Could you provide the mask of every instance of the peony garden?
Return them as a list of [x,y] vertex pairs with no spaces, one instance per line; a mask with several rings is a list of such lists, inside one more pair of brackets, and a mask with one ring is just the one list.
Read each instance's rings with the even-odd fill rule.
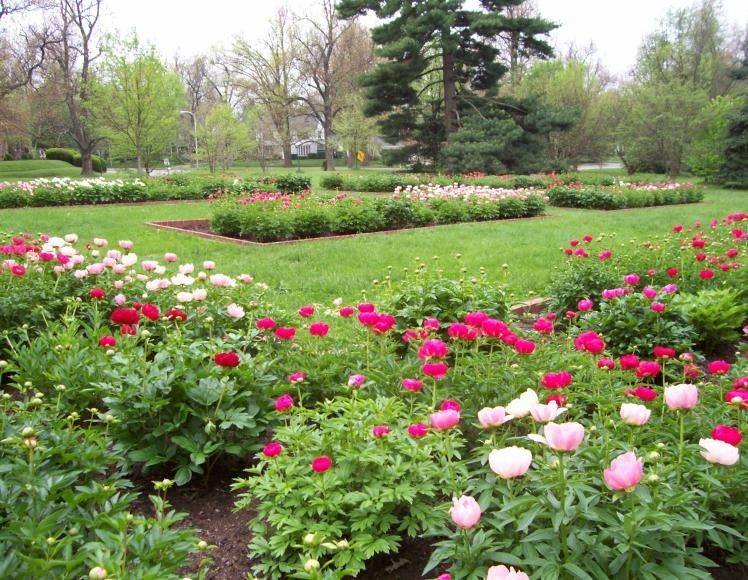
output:
[[[581,229],[558,249],[543,299],[516,298],[501,273],[485,268],[446,273],[438,258],[418,258],[399,275],[392,271],[357,294],[308,301],[299,292],[290,297],[252,273],[224,270],[220,253],[198,262],[185,260],[175,246],[142,255],[138,239],[89,238],[73,231],[9,232],[1,240],[0,303],[2,406],[0,576],[24,578],[212,578],[225,550],[193,524],[201,499],[185,504],[184,497],[228,494],[231,505],[217,518],[243,517],[236,558],[250,578],[382,578],[410,561],[419,572],[392,577],[453,579],[548,578],[728,578],[743,575],[746,564],[746,461],[744,440],[748,418],[748,275],[745,267],[748,213],[732,212],[703,221],[664,223],[646,239],[620,243],[607,233]],[[443,183],[401,184],[389,196],[277,191],[221,188],[202,206],[213,213],[212,223],[280,231],[283,240],[298,226],[304,239],[324,226],[348,225],[347,233],[390,228],[386,218],[403,227],[545,215],[556,199],[594,199],[589,188],[609,188],[597,198],[675,200],[675,194],[704,198],[694,186],[655,184],[584,184],[551,176],[542,184],[521,187]]]

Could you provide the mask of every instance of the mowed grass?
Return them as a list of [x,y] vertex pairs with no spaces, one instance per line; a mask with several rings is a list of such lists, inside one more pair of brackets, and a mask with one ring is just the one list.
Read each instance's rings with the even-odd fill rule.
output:
[[6,181],[29,180],[44,177],[50,178],[55,177],[80,177],[81,169],[63,161],[53,160],[21,160],[17,161],[0,161],[0,181]]
[[220,271],[231,274],[248,273],[279,291],[279,303],[293,307],[310,302],[327,303],[339,296],[349,301],[358,300],[372,285],[373,280],[383,281],[390,272],[393,279],[402,278],[404,268],[414,268],[417,258],[432,263],[434,255],[445,276],[460,276],[464,267],[470,276],[483,266],[493,278],[505,281],[517,301],[533,293],[544,294],[556,266],[562,263],[561,249],[572,238],[585,235],[614,234],[607,245],[613,250],[633,238],[643,241],[668,230],[676,223],[707,222],[738,211],[748,211],[748,192],[710,189],[703,203],[610,212],[549,208],[547,217],[537,219],[444,226],[435,228],[406,230],[390,234],[359,235],[354,237],[261,247],[206,240],[184,234],[153,229],[144,225],[146,221],[207,218],[211,213],[208,202],[119,206],[0,210],[0,230],[7,232],[43,232],[61,235],[75,231],[83,241],[102,236],[115,246],[118,240],[129,239],[135,242],[135,250],[141,259],[160,259],[166,251],[177,253],[181,261],[200,264],[207,259],[215,260]]

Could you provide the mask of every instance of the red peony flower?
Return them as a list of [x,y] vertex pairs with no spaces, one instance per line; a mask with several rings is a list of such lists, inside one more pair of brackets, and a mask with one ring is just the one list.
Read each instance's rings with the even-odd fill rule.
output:
[[729,391],[725,396],[726,403],[739,405],[740,409],[748,409],[748,390],[738,389]]
[[170,309],[164,314],[168,320],[173,320],[178,319],[183,321],[187,321],[187,314],[185,311],[178,309]]
[[114,309],[109,319],[116,324],[134,325],[138,323],[140,318],[140,313],[134,309],[124,308]]
[[437,339],[425,341],[418,352],[418,357],[423,360],[434,358],[442,358],[446,357],[449,351],[448,350],[447,344],[442,341]]
[[629,354],[621,356],[620,361],[620,366],[622,370],[627,370],[636,369],[639,365],[639,360],[637,356],[633,354]]
[[95,300],[99,300],[104,298],[106,296],[106,292],[103,289],[96,287],[90,289],[89,293],[89,297]]
[[448,365],[442,362],[436,363],[427,363],[421,366],[421,370],[423,373],[435,379],[443,379],[446,375],[449,369]]
[[154,321],[158,320],[160,316],[159,308],[152,304],[144,304],[141,308],[142,314],[151,320]]
[[574,343],[577,350],[589,352],[593,354],[600,354],[605,348],[605,344],[601,337],[595,331],[587,331],[581,333],[574,339]]
[[416,379],[407,378],[402,380],[402,385],[404,389],[413,392],[419,392],[423,387],[423,382]]
[[675,358],[676,354],[676,350],[668,347],[659,346],[655,346],[653,350],[654,356],[657,358],[671,358],[669,359]]
[[552,322],[546,318],[539,318],[534,324],[534,328],[538,333],[545,334],[551,334],[554,330],[554,326]]
[[451,400],[446,400],[441,403],[440,410],[444,411],[448,410],[461,411],[461,406],[457,401]]
[[310,317],[314,314],[315,310],[315,307],[310,305],[306,305],[308,306],[303,306],[299,308],[298,313],[301,317],[306,317],[304,318]]
[[339,315],[342,317],[347,318],[351,316],[355,313],[355,309],[351,307],[345,307],[341,309],[340,308]]
[[294,401],[290,394],[284,394],[276,399],[275,404],[275,408],[277,412],[284,412],[294,406]]
[[553,401],[560,407],[564,407],[568,404],[568,399],[566,395],[560,393],[556,393],[548,396],[545,401],[547,405]]
[[658,363],[650,361],[641,361],[638,366],[636,372],[636,378],[654,377],[658,375],[661,371],[661,367]]
[[408,427],[408,431],[409,435],[415,438],[420,438],[426,436],[428,433],[429,427],[425,424],[419,423],[417,424],[413,424]]
[[26,267],[22,265],[18,264],[11,266],[11,272],[14,276],[21,277],[25,276],[26,272]]
[[219,366],[224,367],[228,367],[232,368],[237,367],[240,363],[240,359],[237,353],[230,351],[225,352],[219,352],[214,355],[214,362]]
[[705,270],[700,271],[699,276],[702,279],[710,279],[714,277],[714,271],[707,269],[703,269]]
[[597,361],[597,367],[601,369],[611,370],[615,370],[616,364],[614,360],[609,358],[602,358]]
[[102,336],[99,340],[99,345],[103,347],[112,347],[116,346],[117,342],[114,336],[106,335]]
[[360,313],[370,313],[375,312],[375,308],[376,309],[374,304],[366,303],[361,303],[363,304],[359,304],[357,308]]
[[532,354],[535,349],[535,342],[529,340],[521,339],[517,339],[514,344],[515,351],[519,354]]
[[276,326],[276,322],[271,318],[264,318],[258,320],[255,324],[259,330],[271,330]]

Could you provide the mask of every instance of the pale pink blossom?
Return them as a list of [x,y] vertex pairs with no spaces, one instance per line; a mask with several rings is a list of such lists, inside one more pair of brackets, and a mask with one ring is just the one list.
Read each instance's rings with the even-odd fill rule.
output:
[[203,301],[207,299],[208,293],[206,289],[202,288],[199,288],[192,291],[193,296],[194,300],[199,301]]
[[697,405],[698,399],[698,388],[692,384],[678,384],[680,385],[669,386],[665,388],[664,397],[666,403],[670,410],[685,409],[692,409]]
[[158,266],[158,262],[154,260],[145,260],[141,262],[141,267],[142,267],[144,271],[151,271],[155,270]]
[[493,566],[489,568],[486,580],[529,580],[528,575],[520,570],[516,570],[512,567],[508,567],[504,565],[499,565],[497,566]]
[[174,253],[169,252],[164,254],[164,260],[167,262],[176,262],[178,258],[176,254]]
[[115,264],[112,269],[114,273],[119,274],[123,274],[125,273],[127,269],[125,265],[121,264]]
[[93,241],[94,245],[98,246],[99,247],[104,247],[108,245],[108,241],[106,239],[100,238],[94,238]]
[[481,515],[481,510],[476,500],[472,497],[463,495],[458,499],[453,497],[453,507],[448,511],[453,520],[460,528],[469,529],[473,527],[479,522]]
[[179,265],[178,269],[179,273],[187,275],[192,274],[194,271],[194,264],[190,263],[187,263]]
[[530,412],[531,408],[540,402],[536,393],[533,389],[528,389],[517,398],[512,400],[506,407],[506,411],[514,417],[517,418],[521,418],[527,416]]
[[138,259],[137,254],[133,253],[129,253],[121,257],[121,262],[125,267],[130,267],[137,263]]
[[120,240],[119,242],[119,246],[124,249],[127,250],[131,250],[134,245],[133,241],[127,240]]
[[110,249],[107,253],[106,257],[118,261],[121,259],[122,255],[121,251],[114,249]]
[[[244,317],[245,313],[244,309],[240,306],[232,302],[227,308],[227,312],[230,316],[236,320],[238,320]],[[193,295],[194,297],[194,292]]]
[[94,275],[99,275],[103,273],[105,269],[105,264],[99,262],[88,265],[86,269],[89,274]]
[[647,423],[651,414],[651,410],[644,406],[645,405],[630,403],[623,403],[620,408],[620,416],[626,424],[634,426],[641,426]]
[[65,234],[64,239],[67,243],[74,244],[78,239],[78,235],[74,233],[69,233],[71,234]]
[[489,465],[492,471],[500,477],[504,479],[509,479],[523,476],[528,470],[532,462],[532,454],[529,450],[519,447],[514,446],[496,450],[492,450],[489,454]]
[[701,455],[709,462],[727,466],[736,464],[739,459],[739,448],[723,441],[709,438],[702,438],[698,443],[705,451],[701,451]]
[[483,428],[496,427],[501,425],[514,418],[512,415],[507,414],[505,408],[500,406],[492,408],[485,407],[478,412],[478,418],[479,422]]
[[215,274],[210,276],[210,281],[214,286],[219,287],[235,287],[235,281],[231,278],[223,274]]
[[546,423],[554,420],[568,410],[564,407],[559,407],[556,401],[551,401],[547,404],[541,404],[539,403],[530,408],[530,413],[535,422]]
[[119,306],[123,306],[126,302],[126,298],[125,295],[120,293],[121,294],[117,294],[114,298],[114,302]]
[[193,300],[193,296],[191,292],[187,292],[183,291],[178,293],[177,292],[176,298],[178,302],[183,303],[187,303],[192,301]]
[[206,270],[211,270],[215,269],[216,265],[214,261],[208,260],[207,260],[203,262],[203,269]]

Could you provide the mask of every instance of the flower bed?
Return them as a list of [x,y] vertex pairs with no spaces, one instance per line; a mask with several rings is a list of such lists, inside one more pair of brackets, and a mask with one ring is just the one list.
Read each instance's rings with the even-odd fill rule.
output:
[[[371,302],[304,304],[292,313],[273,306],[273,292],[247,275],[222,275],[215,263],[185,264],[169,251],[158,260],[141,260],[132,241],[80,240],[74,235],[37,238],[27,235],[3,241],[0,280],[0,383],[3,389],[0,506],[0,574],[22,577],[185,577],[179,566],[189,552],[210,552],[190,531],[170,529],[175,519],[162,504],[165,487],[199,477],[206,486],[212,471],[231,469],[233,458],[253,458],[254,465],[234,481],[238,508],[251,510],[249,550],[253,572],[267,578],[354,576],[378,555],[397,552],[405,537],[430,538],[434,548],[425,573],[442,578],[557,578],[706,578],[715,566],[746,565],[748,476],[744,440],[748,395],[744,294],[710,306],[721,291],[744,292],[748,214],[736,214],[704,226],[681,227],[620,257],[589,236],[569,243],[569,272],[583,265],[613,271],[616,281],[599,292],[576,295],[573,310],[549,313],[521,324],[509,318],[502,287],[485,272],[450,281],[421,262],[406,276],[369,291]],[[171,478],[157,481],[154,518],[132,516],[126,478],[135,468],[146,477],[157,469]],[[730,360],[709,352],[703,339],[713,333],[730,340]],[[625,331],[646,312],[647,324]],[[268,203],[259,196],[244,205]]]
[[309,177],[292,175],[276,177],[263,177],[248,179],[239,179],[235,177],[195,177],[176,174],[165,178],[126,179],[112,180],[101,177],[89,179],[51,178],[41,178],[29,181],[9,182],[0,182],[0,208],[55,206],[178,200],[210,199],[217,194],[245,191],[259,188],[296,193],[311,188]]
[[547,191],[551,205],[565,207],[608,210],[699,202],[703,200],[704,192],[702,188],[698,188],[689,183],[652,183],[646,184],[619,182],[615,185],[602,185],[592,186],[578,182],[574,183],[564,182],[554,182],[548,186]]
[[530,217],[542,214],[546,201],[542,192],[529,191],[493,190],[465,186],[461,188],[434,188],[427,190],[414,189],[404,194],[395,194],[387,198],[357,198],[342,194],[331,197],[308,195],[292,196],[259,191],[247,196],[226,196],[213,202],[211,224],[212,230],[222,235],[266,242],[350,234],[465,222]]

